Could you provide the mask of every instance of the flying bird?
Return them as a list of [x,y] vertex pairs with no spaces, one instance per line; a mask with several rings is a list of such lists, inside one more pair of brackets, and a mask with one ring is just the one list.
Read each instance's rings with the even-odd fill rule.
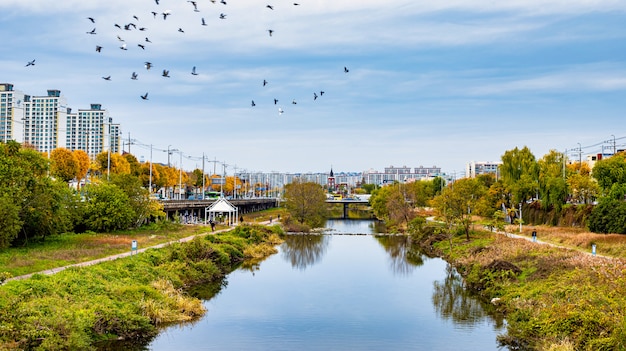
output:
[[313,94],[314,98],[314,102],[318,97],[317,92],[316,94],[315,91]]
[[257,105],[255,103],[254,100],[251,101],[251,106],[253,107]]
[[206,26],[207,25],[205,20],[203,17],[201,20],[203,26]]
[[184,31],[181,27],[180,29],[179,27],[178,32],[184,33]]
[[118,24],[114,24],[114,26],[120,29],[122,29],[122,27]]
[[155,0],[155,2],[158,6],[159,5],[159,1],[161,0]]
[[227,5],[227,2],[224,0],[222,0],[219,2],[225,5]]
[[124,42],[126,40],[122,39],[118,34],[117,37],[118,41]]
[[139,18],[135,15],[133,15],[133,18],[138,21],[139,21]]
[[349,69],[348,68],[344,66],[344,72],[347,73],[349,72]]
[[320,91],[320,96],[324,95],[325,92],[324,91]]
[[140,27],[139,30],[141,31],[145,31],[148,29],[144,27]]
[[171,15],[171,11],[170,10],[166,10],[166,11],[162,13],[164,21],[165,20],[167,19],[167,16]]
[[126,48],[127,44],[125,43],[121,45],[120,48],[122,50],[127,50],[127,46]]
[[269,32],[269,36],[271,37],[274,31],[271,29],[269,29],[268,32]]
[[145,39],[145,42],[152,43],[147,36]]
[[270,8],[268,9],[272,10],[274,9],[273,6],[268,4],[267,6],[266,4],[266,8]]
[[301,4],[297,3],[293,3],[294,6],[298,6]]
[[283,112],[282,108],[278,108],[279,115],[282,115],[284,111]]
[[26,67],[30,66],[34,66],[35,64],[35,59],[31,60],[33,61],[28,61],[26,65],[24,66]]
[[148,92],[144,93],[146,94],[139,96],[144,100],[148,100]]
[[226,18],[226,14],[222,13],[221,13],[219,17],[221,19],[225,19]]
[[90,31],[89,31],[85,33],[90,34],[95,35],[96,33],[96,28],[94,28]]
[[137,72],[133,72],[131,76],[132,81],[133,80],[137,80],[138,76],[136,73]]
[[151,66],[152,68],[152,63],[150,62],[145,62],[144,65],[147,70],[150,70]]
[[293,105],[297,104],[296,100],[294,100],[296,99],[292,100],[292,104],[295,104]]
[[263,82],[263,86],[266,86],[268,82],[264,79]]
[[279,100],[278,99],[274,99],[274,104],[276,105]]
[[96,52],[101,52],[102,47],[97,45],[96,48]]
[[196,66],[193,66],[191,74],[194,75],[198,75],[198,73],[196,71]]
[[199,12],[199,10],[197,8],[197,2],[195,1],[190,1],[188,0],[188,2],[192,4],[194,8],[194,12]]
[[105,80],[110,81],[111,80],[111,76],[110,75],[106,77],[101,77]]
[[95,23],[95,19],[92,17],[87,17],[87,19],[91,21],[93,23]]
[[163,78],[164,77],[169,77],[167,78],[171,77],[169,75],[169,70],[165,70],[165,68],[162,73]]
[[156,17],[158,13],[154,11],[150,12],[153,14],[153,18],[157,18]]
[[143,49],[144,50],[145,50],[145,46],[141,44],[137,44],[138,46],[139,47]]

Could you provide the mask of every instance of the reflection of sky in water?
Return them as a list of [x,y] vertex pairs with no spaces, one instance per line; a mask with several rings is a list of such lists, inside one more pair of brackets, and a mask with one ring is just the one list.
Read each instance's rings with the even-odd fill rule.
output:
[[[446,316],[442,318],[442,306],[434,306],[434,282],[446,283],[446,263],[438,259],[425,259],[422,266],[416,266],[410,274],[397,274],[389,265],[389,251],[373,236],[330,235],[325,237],[327,242],[317,257],[303,268],[284,258],[284,250],[262,262],[259,270],[254,272],[239,270],[229,275],[227,287],[215,298],[205,303],[208,309],[207,315],[192,327],[171,328],[149,346],[151,350],[385,350],[496,350],[496,331],[492,320],[484,315],[468,322]],[[444,301],[456,300],[445,292],[441,295]]]

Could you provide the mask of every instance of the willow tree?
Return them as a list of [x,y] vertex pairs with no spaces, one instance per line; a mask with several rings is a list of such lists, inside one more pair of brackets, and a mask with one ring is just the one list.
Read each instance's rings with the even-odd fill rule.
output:
[[521,149],[516,148],[506,151],[501,158],[503,163],[500,168],[500,174],[504,183],[509,191],[513,202],[510,206],[523,202],[533,197],[539,191],[538,177],[539,175],[537,161],[529,148],[525,146]]
[[538,177],[539,193],[542,205],[545,209],[551,206],[559,210],[565,204],[568,193],[568,185],[566,181],[566,177],[564,165],[566,160],[564,154],[555,150],[550,150],[550,152],[542,157],[538,162],[539,179]]
[[292,217],[302,224],[305,223],[314,226],[321,224],[326,215],[326,195],[322,186],[316,183],[310,182],[306,182],[296,179],[291,183],[286,185],[284,194],[285,202],[285,207]]

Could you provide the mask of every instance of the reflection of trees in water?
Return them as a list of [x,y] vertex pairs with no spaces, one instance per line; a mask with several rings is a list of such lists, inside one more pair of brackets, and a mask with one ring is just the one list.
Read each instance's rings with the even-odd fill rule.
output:
[[467,327],[473,327],[481,322],[486,318],[493,318],[496,328],[502,328],[504,319],[502,315],[490,312],[495,312],[493,306],[482,302],[469,291],[464,288],[462,277],[449,264],[446,269],[446,277],[443,282],[439,281],[434,282],[434,287],[432,299],[436,312],[444,319],[450,319],[455,323]]
[[411,245],[409,237],[405,236],[386,236],[376,236],[376,238],[381,245],[389,255],[391,269],[394,274],[401,275],[409,275],[415,268],[424,265],[423,257],[415,245]]
[[327,249],[330,241],[329,237],[325,235],[287,235],[284,242],[281,246],[283,258],[287,261],[291,263],[292,267],[296,267],[301,270],[303,270],[312,265],[320,261]]

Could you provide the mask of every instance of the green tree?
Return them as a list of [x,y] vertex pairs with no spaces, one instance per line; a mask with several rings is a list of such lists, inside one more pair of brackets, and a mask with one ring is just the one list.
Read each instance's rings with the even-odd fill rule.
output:
[[129,153],[125,153],[122,157],[126,160],[129,165],[130,169],[130,173],[134,176],[139,176],[141,173],[141,164],[134,155]]
[[598,161],[595,165],[592,172],[593,176],[597,181],[604,195],[607,195],[611,189],[616,184],[626,184],[626,152],[620,152],[612,157]]
[[511,195],[512,205],[523,202],[535,196],[538,191],[539,186],[538,181],[538,167],[535,157],[526,146],[521,149],[516,148],[506,151],[501,158],[503,163],[500,168],[500,172],[503,181]]
[[134,225],[137,215],[134,211],[129,197],[124,191],[114,184],[105,183],[99,184],[91,184],[85,187],[85,224],[87,228],[94,231],[103,232],[115,230],[127,229]]
[[285,206],[287,210],[296,220],[302,224],[306,223],[312,226],[316,226],[321,224],[326,215],[326,196],[322,186],[312,182],[305,182],[298,179],[286,185],[284,194],[285,202]]
[[124,192],[129,198],[128,204],[132,208],[134,216],[132,226],[138,227],[145,223],[150,217],[155,217],[159,218],[165,215],[161,210],[154,211],[155,207],[151,203],[153,202],[158,203],[157,201],[150,198],[148,190],[143,187],[140,179],[129,174],[116,174],[111,177],[111,183]]
[[486,194],[486,190],[483,184],[478,180],[474,178],[465,178],[457,181],[443,189],[442,193],[434,198],[432,202],[434,207],[444,219],[448,226],[449,230],[455,225],[460,226],[466,235],[466,239],[470,240],[469,234],[472,223],[472,215],[476,205],[480,198]]
[[3,213],[0,217],[0,250],[9,247],[10,245],[17,236],[23,225],[23,222],[19,216],[20,210],[19,206],[15,203],[9,194],[0,193],[0,213]]
[[550,150],[550,152],[542,157],[537,163],[539,171],[539,195],[541,202],[543,208],[548,208],[552,206],[558,210],[565,204],[568,193],[568,189],[564,173],[565,155],[555,150]]

